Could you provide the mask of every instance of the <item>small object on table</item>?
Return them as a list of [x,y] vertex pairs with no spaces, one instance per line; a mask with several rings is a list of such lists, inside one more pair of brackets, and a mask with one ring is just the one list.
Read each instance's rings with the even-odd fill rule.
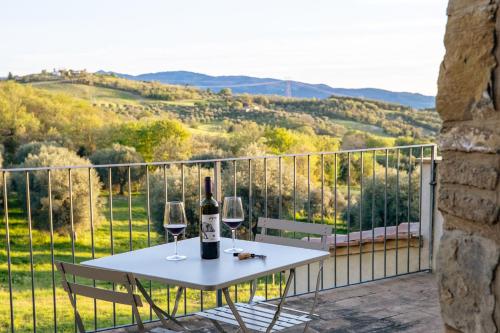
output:
[[244,260],[252,258],[256,258],[265,259],[266,257],[266,255],[262,255],[253,253],[248,253],[244,252],[242,253],[233,253],[234,258],[235,257],[238,257],[239,260]]

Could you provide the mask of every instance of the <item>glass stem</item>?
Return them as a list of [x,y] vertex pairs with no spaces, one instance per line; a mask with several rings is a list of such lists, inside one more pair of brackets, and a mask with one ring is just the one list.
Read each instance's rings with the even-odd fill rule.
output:
[[232,246],[234,250],[235,248],[235,229],[230,230],[232,231]]
[[177,246],[177,237],[179,236],[174,236],[175,246],[175,255],[177,256],[178,255]]

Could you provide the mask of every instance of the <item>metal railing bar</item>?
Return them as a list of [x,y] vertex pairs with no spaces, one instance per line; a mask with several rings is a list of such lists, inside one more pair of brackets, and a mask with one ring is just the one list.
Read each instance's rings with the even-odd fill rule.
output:
[[[148,247],[151,247],[151,215],[150,194],[150,179],[149,168],[150,167],[146,166],[146,198],[147,220],[147,243]],[[148,285],[149,293],[150,298],[152,298],[152,281],[150,280],[148,281],[149,287]],[[152,308],[153,307],[149,306],[149,315],[151,321],[152,319]]]
[[[268,185],[267,162],[267,158],[264,158],[263,162],[264,164],[264,217],[268,218]],[[265,279],[265,300],[269,299],[268,298],[268,277],[266,274]]]
[[[70,236],[71,240],[72,262],[74,264],[76,263],[75,254],[75,248],[76,238],[74,224],[74,215],[73,196],[72,173],[72,169],[68,169],[68,187],[69,191],[70,211],[70,230],[71,234]],[[73,311],[74,319],[74,332],[76,333],[78,328],[77,327],[76,314],[76,310]],[[77,304],[77,295],[74,295],[74,300],[76,306]],[[72,279],[74,284],[77,281],[74,275],[73,275]]]
[[387,207],[387,200],[388,178],[388,150],[385,150],[385,158],[384,185],[384,277],[388,276],[387,275],[387,216],[388,212]]
[[337,156],[335,153],[334,158],[334,238],[334,287],[338,286],[337,285],[337,217],[338,213],[337,198],[337,171],[338,173],[337,164]]
[[37,329],[36,318],[36,308],[35,285],[34,265],[33,252],[33,244],[32,225],[31,206],[30,183],[29,176],[29,172],[26,172],[25,177],[26,175],[26,201],[28,229],[29,237],[30,264],[31,284],[32,308],[33,332],[36,333]]
[[[311,181],[310,168],[311,170],[310,161],[310,155],[307,155],[307,197],[308,203],[307,222],[311,224],[312,219],[311,218],[311,188],[310,183],[311,185]],[[310,291],[310,264],[308,264],[307,267],[307,289],[309,293]],[[308,235],[307,237],[309,241],[310,240],[310,236]]]
[[[198,216],[199,220],[198,223],[200,226],[201,222],[201,209],[200,205],[202,200],[202,185],[201,167],[199,163],[197,165],[198,189]],[[202,290],[200,290],[200,311],[204,311],[204,294]]]
[[[372,166],[373,171],[372,174],[372,185],[373,189],[372,194],[371,217],[371,219],[372,239],[376,238],[375,237],[375,200],[376,192],[375,188],[376,184],[376,151],[373,151]],[[375,244],[376,243],[372,242],[371,269],[372,276],[372,280],[376,279],[375,278]]]
[[[236,197],[237,197],[237,166],[236,161],[233,161],[233,196]],[[238,302],[238,285],[235,285],[234,290],[234,294],[235,302]],[[236,235],[235,236],[236,238]]]
[[[168,183],[167,168],[167,164],[163,164],[163,170],[164,190],[165,203],[168,202]],[[170,313],[170,285],[167,285],[167,313]],[[168,243],[168,234],[165,230],[165,242]]]
[[13,293],[12,288],[12,281],[11,258],[10,231],[9,222],[9,218],[7,186],[7,175],[5,171],[2,173],[3,189],[4,213],[5,229],[7,260],[8,279],[9,295],[10,319],[10,329],[11,333],[15,333],[14,318]]
[[362,234],[363,228],[362,224],[363,216],[363,189],[364,167],[364,157],[363,152],[360,152],[361,165],[360,170],[360,191],[359,212],[359,227],[360,243],[359,247],[360,247],[359,253],[360,251],[359,258],[359,280],[362,281],[362,260],[363,252],[362,254],[363,240],[363,232]]
[[[186,205],[185,202],[185,164],[182,163],[180,166],[181,174],[181,199],[184,205]],[[183,288],[183,292],[184,304],[183,309],[185,315],[187,312],[187,288]]]
[[[129,251],[133,251],[133,237],[132,216],[132,190],[131,183],[132,185],[131,176],[131,166],[128,166],[127,171],[127,188],[128,192],[127,196],[128,204],[128,218],[129,240]],[[133,313],[133,309],[131,309],[131,322],[133,323],[135,322],[135,318]]]
[[[279,204],[278,211],[278,218],[282,220],[283,201],[282,184],[283,180],[282,175],[282,157],[279,157],[278,162],[278,175],[279,179],[278,180],[279,199],[278,206]],[[279,295],[282,296],[282,291],[283,293],[282,286],[283,281],[282,276],[282,272],[280,272],[279,275]],[[282,230],[279,231],[280,237],[284,236]]]
[[[407,231],[408,235],[410,235],[411,203],[411,194],[412,166],[412,155],[413,153],[412,148],[409,148],[408,175],[408,199],[407,224],[408,222]],[[407,272],[410,272],[410,237],[407,237]]]
[[428,253],[429,259],[429,270],[432,271],[433,267],[433,254],[434,248],[433,250],[434,238],[434,218],[435,200],[434,200],[436,184],[435,165],[435,155],[436,153],[434,145],[431,149],[430,180],[429,186],[431,186],[429,198],[429,207],[430,205],[429,214],[430,214],[429,219],[430,223],[429,224],[429,255]]
[[347,231],[347,255],[346,260],[347,268],[346,266],[347,276],[347,285],[350,285],[350,233],[351,211],[351,154],[349,151],[347,154],[347,225],[346,223]]
[[248,158],[248,230],[249,240],[253,240],[253,233],[252,229],[253,225],[252,207],[253,203],[252,182],[252,160]]
[[[422,211],[422,198],[423,176],[423,161],[424,149],[422,146],[420,149],[420,162],[419,160],[420,168],[419,190],[418,202],[418,206],[419,226],[419,242],[421,243],[422,241],[422,225],[421,221]],[[422,269],[421,268],[421,249],[422,247],[420,243],[418,249],[418,270]]]
[[395,201],[396,207],[395,209],[396,215],[395,219],[396,223],[396,242],[395,261],[395,269],[396,275],[398,275],[399,249],[399,205],[400,183],[400,152],[399,148],[396,152],[396,186]]
[[[321,164],[320,176],[321,180],[321,223],[325,225],[325,218],[324,197],[324,185],[325,181],[324,172],[324,153],[323,155],[322,153],[320,162]],[[325,288],[324,287],[324,269],[322,269],[321,272],[321,289]]]
[[[92,259],[96,258],[95,257],[95,241],[94,234],[95,230],[94,225],[94,220],[93,203],[92,176],[92,170],[90,167],[88,170],[89,199],[89,215],[90,221],[91,239],[91,243]],[[94,306],[94,330],[97,330],[98,325],[97,304],[96,298],[93,300]],[[96,285],[96,280],[92,280],[93,287],[97,286]],[[54,263],[51,264],[54,266]]]
[[[110,233],[110,251],[111,255],[114,255],[114,251],[113,218],[113,201],[112,174],[112,168],[108,168],[108,185],[109,191],[108,198],[109,204],[108,202],[109,207]],[[116,326],[116,303],[113,302],[112,307],[113,305],[113,326]],[[115,291],[116,287],[115,283],[112,283],[112,290]]]
[[57,332],[57,315],[56,292],[55,280],[54,259],[54,237],[53,218],[53,214],[52,191],[51,170],[48,170],[48,188],[49,210],[49,217],[50,239],[51,265],[52,284],[53,304],[53,312],[54,328],[54,332]]
[[[296,219],[296,172],[297,165],[296,160],[297,156],[293,156],[293,221],[297,220]],[[293,280],[294,294],[296,294],[297,290],[296,279],[294,278]],[[295,239],[295,231],[293,235]]]

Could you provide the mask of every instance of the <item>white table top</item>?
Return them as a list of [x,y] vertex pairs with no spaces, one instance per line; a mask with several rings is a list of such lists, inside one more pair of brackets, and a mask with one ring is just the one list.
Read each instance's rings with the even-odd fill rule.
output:
[[187,259],[180,261],[167,261],[166,256],[174,254],[174,243],[169,243],[83,262],[80,264],[96,267],[132,273],[137,277],[162,282],[167,284],[202,290],[216,290],[264,276],[329,258],[330,252],[257,242],[238,240],[236,242],[237,247],[243,248],[245,252],[267,255],[265,260],[256,258],[244,260],[239,260],[231,254],[224,253],[223,250],[231,247],[231,239],[221,237],[221,253],[219,259],[209,260],[201,259],[199,237],[189,239],[178,242],[178,254],[186,255]]

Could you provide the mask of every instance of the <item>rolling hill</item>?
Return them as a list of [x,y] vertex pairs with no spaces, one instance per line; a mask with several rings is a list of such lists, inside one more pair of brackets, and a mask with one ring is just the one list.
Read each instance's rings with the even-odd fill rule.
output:
[[244,93],[260,95],[272,95],[287,96],[287,87],[292,97],[303,98],[317,98],[322,99],[327,98],[333,95],[338,96],[353,97],[399,104],[412,107],[417,109],[428,108],[433,108],[435,105],[435,97],[423,95],[418,93],[402,92],[396,92],[374,88],[361,88],[357,89],[339,88],[334,88],[324,84],[312,84],[296,81],[290,81],[271,78],[260,78],[248,76],[212,76],[204,74],[186,71],[170,71],[132,75],[112,72],[100,71],[100,73],[111,73],[126,79],[142,81],[155,81],[168,84],[183,85],[193,86],[204,89],[210,89],[217,92],[224,88],[231,88],[234,93]]

